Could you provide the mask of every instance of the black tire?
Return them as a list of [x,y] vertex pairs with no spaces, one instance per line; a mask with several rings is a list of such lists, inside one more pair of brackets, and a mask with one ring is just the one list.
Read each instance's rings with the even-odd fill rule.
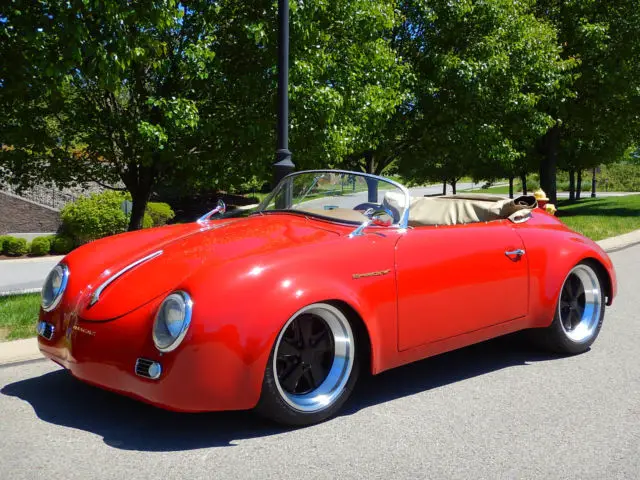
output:
[[[537,345],[543,348],[557,353],[573,355],[587,351],[596,339],[601,329],[604,318],[605,308],[605,295],[603,289],[605,284],[597,267],[590,261],[583,261],[574,266],[565,278],[557,300],[553,322],[549,327],[531,331],[532,338]],[[569,291],[575,288],[580,283],[583,290],[586,285],[593,293],[584,292],[582,306],[578,294],[576,301],[569,301]],[[573,324],[572,317],[577,322],[573,329],[569,326]],[[573,288],[569,282],[575,283]],[[588,303],[592,309],[586,308]],[[578,308],[577,312],[573,308]]]
[[[351,395],[359,376],[360,368],[360,353],[358,349],[356,330],[345,313],[333,305],[322,303],[316,303],[300,310],[283,326],[272,348],[264,375],[261,396],[255,411],[266,418],[281,424],[300,427],[314,424],[327,420],[336,414]],[[335,337],[335,329],[343,329],[343,335],[350,341],[341,343],[338,347],[332,339],[327,351],[333,350],[333,358],[324,378],[314,389],[297,394],[295,389],[301,385],[302,376],[297,383],[289,382],[289,386],[294,385],[293,390],[285,388],[281,383],[278,374],[285,379],[282,383],[286,383],[290,377],[283,377],[284,373],[291,371],[287,362],[292,361],[294,372],[300,372],[299,368],[304,368],[305,361],[287,353],[291,347],[291,333],[295,334],[296,326],[305,346],[313,335],[304,336],[301,327],[309,322],[318,322],[317,313],[327,314],[328,324],[322,316],[320,320],[325,322]],[[325,405],[320,401],[313,401],[316,395],[320,398],[329,399],[329,403]],[[336,353],[340,350],[342,356],[337,360]],[[312,367],[310,362],[306,369],[311,373]],[[312,383],[306,383],[303,387],[311,387]],[[289,336],[290,340],[285,340],[285,335]],[[331,388],[335,379],[335,387]]]

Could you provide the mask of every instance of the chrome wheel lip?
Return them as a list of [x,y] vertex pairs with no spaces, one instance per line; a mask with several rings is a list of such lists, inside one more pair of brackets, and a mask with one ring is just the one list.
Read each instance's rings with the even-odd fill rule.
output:
[[[317,303],[303,308],[294,314],[283,327],[279,333],[274,351],[272,366],[276,386],[281,398],[292,408],[303,413],[312,413],[324,410],[332,406],[342,393],[350,377],[355,357],[355,340],[351,326],[345,315],[337,308],[329,304]],[[314,390],[303,395],[292,394],[285,391],[279,381],[276,364],[278,351],[284,333],[292,322],[299,316],[306,313],[317,315],[325,321],[329,327],[333,336],[334,344],[334,359],[330,370],[323,382]]]
[[[573,268],[566,277],[561,289],[557,309],[561,327],[567,338],[576,343],[584,343],[589,341],[595,335],[600,320],[602,309],[602,302],[601,287],[599,279],[595,271],[591,267],[581,264]],[[562,295],[568,280],[574,275],[579,279],[583,287],[585,296],[584,307],[580,320],[575,327],[569,330],[566,328],[561,309]]]

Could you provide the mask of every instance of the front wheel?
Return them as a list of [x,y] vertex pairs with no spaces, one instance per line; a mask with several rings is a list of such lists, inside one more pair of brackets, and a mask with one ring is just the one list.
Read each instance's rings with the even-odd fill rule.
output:
[[332,305],[324,303],[316,303],[300,310],[284,325],[277,338],[271,353],[264,377],[261,397],[256,410],[264,416],[283,424],[301,426],[318,423],[334,415],[349,397],[359,375],[359,366],[356,338],[351,323],[341,310]]
[[556,308],[554,320],[549,327],[534,332],[539,343],[546,348],[560,353],[571,354],[581,353],[587,350],[596,339],[603,324],[605,305],[601,278],[590,262],[581,262],[570,271],[563,284]]

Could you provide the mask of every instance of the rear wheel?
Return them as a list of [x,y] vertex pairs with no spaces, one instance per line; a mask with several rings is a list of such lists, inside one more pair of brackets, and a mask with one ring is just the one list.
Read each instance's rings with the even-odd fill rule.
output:
[[575,354],[585,352],[598,336],[604,317],[604,295],[602,287],[603,283],[597,271],[590,262],[582,262],[575,266],[568,274],[563,284],[557,304],[554,320],[548,328],[534,332],[539,343],[551,350],[561,353]]
[[306,307],[297,312],[282,328],[273,347],[267,366],[263,382],[262,394],[257,409],[260,414],[280,423],[299,426],[318,423],[334,415],[348,398],[358,377],[359,367],[354,330],[346,315],[332,304],[318,303]]

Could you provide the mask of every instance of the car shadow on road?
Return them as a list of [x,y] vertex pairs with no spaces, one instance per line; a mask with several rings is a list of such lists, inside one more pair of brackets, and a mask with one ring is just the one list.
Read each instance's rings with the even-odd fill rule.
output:
[[[19,398],[29,403],[40,419],[53,424],[82,430],[102,436],[106,444],[119,449],[142,451],[177,451],[211,447],[232,446],[234,441],[283,433],[289,429],[267,422],[250,412],[225,412],[190,414],[165,411],[137,401],[87,385],[75,379],[66,371],[59,370],[10,384],[1,389],[2,394]],[[519,335],[510,335],[388,371],[360,382],[353,396],[343,409],[341,416],[347,416],[369,407],[501,369],[557,358],[534,350]]]

